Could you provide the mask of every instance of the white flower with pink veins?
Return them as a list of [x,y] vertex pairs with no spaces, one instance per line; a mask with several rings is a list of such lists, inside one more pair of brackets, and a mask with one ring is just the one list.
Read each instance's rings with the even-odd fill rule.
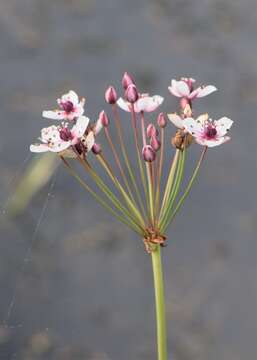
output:
[[210,85],[204,86],[204,85],[194,89],[194,85],[195,79],[182,77],[179,81],[178,81],[174,79],[171,80],[171,84],[168,88],[171,94],[177,97],[184,98],[189,99],[187,100],[192,100],[196,98],[200,98],[208,95],[217,90],[216,86]]
[[60,107],[60,109],[43,111],[42,115],[43,117],[55,120],[64,120],[73,121],[74,119],[79,117],[83,115],[84,111],[84,108],[85,100],[83,97],[80,101],[78,96],[74,91],[70,90],[67,94],[63,94],[61,98],[57,100],[57,102]]
[[[160,96],[159,95],[149,96],[149,94],[139,94],[139,98],[138,99],[134,104],[134,110],[136,113],[145,112],[152,112],[156,110],[162,103],[164,99]],[[128,112],[132,111],[131,110],[131,103],[130,103],[122,98],[118,98],[117,105],[122,109]]]
[[190,133],[194,137],[196,142],[201,145],[209,147],[214,147],[222,144],[230,140],[230,137],[226,135],[233,123],[233,121],[227,117],[223,117],[218,120],[214,120],[210,119],[202,121],[200,117],[196,119],[190,118],[185,118],[183,121],[183,125],[186,131]]
[[50,152],[59,153],[59,155],[70,157],[76,157],[76,148],[79,153],[85,153],[91,150],[94,144],[95,140],[95,136],[94,132],[90,129],[88,133],[86,133],[89,123],[89,119],[84,116],[82,116],[77,119],[76,123],[70,130],[66,124],[58,127],[54,125],[49,127],[41,129],[41,143],[37,144],[33,144],[29,147],[31,152],[40,153],[50,151]]

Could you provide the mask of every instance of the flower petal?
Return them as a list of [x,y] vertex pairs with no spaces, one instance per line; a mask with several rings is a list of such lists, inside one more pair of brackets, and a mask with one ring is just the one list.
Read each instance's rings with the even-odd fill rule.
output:
[[79,101],[79,98],[77,94],[72,90],[71,90],[66,94],[62,95],[61,100],[62,102],[66,102],[69,101],[74,105],[78,105]]
[[93,131],[90,131],[88,135],[85,138],[85,142],[83,142],[84,146],[86,147],[86,151],[89,152],[92,148],[95,142],[95,139]]
[[84,116],[80,116],[77,120],[76,124],[75,124],[71,130],[71,131],[74,137],[81,138],[84,134],[88,126],[90,119]]
[[49,148],[47,144],[31,144],[30,147],[30,151],[34,153],[41,153],[49,151]]
[[101,131],[103,127],[101,119],[98,119],[95,124],[93,129],[94,135],[96,135]]
[[226,136],[218,138],[209,140],[208,139],[200,138],[202,137],[198,138],[196,137],[195,139],[198,144],[209,147],[213,147],[218,146],[230,140],[230,137]]
[[56,120],[62,120],[66,118],[66,115],[64,111],[60,110],[54,110],[52,111],[44,111],[42,112],[42,116],[45,118]]
[[149,112],[155,111],[162,103],[164,99],[160,96],[159,95],[155,95],[151,97],[150,96],[146,96],[139,98],[135,105],[135,111],[138,112],[142,111]]
[[176,88],[178,92],[179,92],[181,97],[188,97],[190,93],[190,89],[188,85],[185,81],[181,80],[182,81],[177,81],[177,85]]
[[167,114],[168,117],[171,122],[177,127],[181,129],[185,128],[184,127],[183,120],[180,116],[175,113],[170,113],[172,114]]
[[117,105],[122,109],[128,112],[130,112],[130,109],[128,104],[124,99],[120,98],[117,100]]
[[201,123],[196,121],[195,119],[191,118],[186,118],[183,120],[183,124],[186,130],[192,135],[196,137],[200,136],[204,131],[204,128]]
[[234,122],[230,119],[226,117],[223,117],[218,120],[214,121],[214,125],[215,124],[218,136],[224,136],[229,130],[233,123]]
[[[207,86],[200,87],[194,91],[198,91],[197,92],[196,96],[193,97],[199,98],[206,96],[210,94],[215,91],[217,91],[217,88],[216,87],[212,85],[209,85]],[[190,99],[192,95],[193,96],[193,91],[190,96]]]

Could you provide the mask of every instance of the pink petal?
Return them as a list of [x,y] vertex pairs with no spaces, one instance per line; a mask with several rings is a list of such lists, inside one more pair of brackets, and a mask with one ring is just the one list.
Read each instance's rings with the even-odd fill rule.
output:
[[183,119],[178,115],[175,113],[170,113],[172,114],[167,114],[168,117],[171,122],[177,127],[181,129],[185,128],[184,127],[183,123]]
[[204,132],[204,129],[201,123],[197,122],[195,119],[191,118],[186,118],[183,120],[183,124],[186,130],[192,135],[196,137],[197,137],[201,136]]
[[196,98],[200,98],[208,95],[217,90],[217,88],[215,86],[209,85],[208,86],[200,87],[197,89],[195,90],[199,92],[197,93]]
[[102,130],[103,126],[101,119],[98,119],[95,124],[94,127],[94,134],[96,135]]
[[128,112],[130,112],[130,109],[127,102],[123,99],[121,98],[119,98],[117,102],[117,105],[122,109]]
[[214,123],[216,127],[217,133],[219,137],[222,136],[223,136],[228,132],[231,127],[233,123],[234,122],[230,119],[226,117],[223,117],[218,120],[217,119]]
[[56,120],[62,120],[66,118],[66,115],[64,111],[60,110],[55,110],[53,111],[44,111],[42,112],[42,116],[45,118]]
[[90,131],[88,135],[86,136],[85,140],[86,140],[84,144],[86,147],[88,153],[92,148],[95,142],[95,139],[93,131]]
[[205,146],[212,147],[218,146],[230,140],[230,137],[226,136],[225,137],[221,137],[216,139],[209,140],[202,138],[195,138],[196,142],[201,145]]

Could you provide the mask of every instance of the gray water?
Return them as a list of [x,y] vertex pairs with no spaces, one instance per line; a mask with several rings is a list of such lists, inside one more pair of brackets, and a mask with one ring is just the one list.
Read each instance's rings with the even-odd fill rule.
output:
[[[11,180],[24,170],[22,163],[28,154],[28,145],[38,136],[40,128],[49,123],[40,116],[42,110],[53,107],[56,97],[72,88],[87,98],[86,114],[94,120],[102,108],[108,109],[104,101],[104,91],[110,83],[120,88],[120,79],[125,70],[134,74],[140,89],[165,96],[163,111],[176,111],[176,98],[171,98],[167,90],[172,77],[191,76],[204,83],[216,85],[220,91],[200,101],[196,106],[197,111],[208,111],[215,119],[225,115],[235,120],[230,143],[210,151],[193,191],[168,233],[168,246],[163,252],[166,285],[169,350],[175,360],[255,360],[257,356],[256,221],[256,139],[257,59],[256,24],[257,8],[255,0],[156,1],[30,0],[2,0],[0,4],[0,31],[1,35],[0,68],[1,77],[0,188],[1,203],[5,203],[14,186]],[[28,263],[24,261],[51,184],[43,188],[19,217],[14,219],[1,214],[0,267],[0,322],[4,323],[12,298],[14,300],[7,326],[0,326],[0,359],[109,360],[155,359],[154,301],[150,259],[144,251],[141,240],[114,220],[94,202],[60,166],[48,200],[46,211],[36,234]],[[194,144],[192,148],[192,162],[199,154],[200,148]],[[129,122],[124,117],[124,126],[128,128]]]

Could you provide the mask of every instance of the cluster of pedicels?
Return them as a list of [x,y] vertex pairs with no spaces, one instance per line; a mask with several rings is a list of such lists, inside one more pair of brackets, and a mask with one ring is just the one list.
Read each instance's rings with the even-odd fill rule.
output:
[[[105,93],[105,101],[112,106],[113,118],[118,137],[117,143],[113,141],[109,129],[110,121],[105,111],[101,111],[96,122],[91,123],[88,117],[84,116],[85,98],[79,99],[78,95],[72,90],[57,100],[59,109],[51,111],[43,111],[43,117],[59,121],[59,125],[52,125],[41,130],[40,143],[34,144],[29,147],[32,152],[41,153],[49,151],[58,154],[72,175],[109,211],[143,237],[147,252],[152,252],[152,244],[164,245],[165,238],[164,233],[167,227],[178,211],[190,190],[199,169],[207,148],[220,145],[230,139],[227,133],[234,122],[225,116],[217,120],[212,120],[207,113],[194,117],[192,103],[197,99],[208,95],[217,90],[213,85],[195,87],[195,79],[189,78],[173,79],[168,89],[172,95],[180,99],[180,112],[168,114],[168,118],[177,128],[175,135],[171,139],[171,143],[176,149],[165,185],[162,178],[164,163],[164,156],[170,157],[170,153],[164,150],[164,131],[167,125],[166,116],[161,111],[156,118],[156,123],[146,123],[145,116],[157,110],[163,102],[163,97],[139,92],[134,80],[129,74],[125,73],[122,79],[123,97],[118,97],[116,90],[113,86],[109,86]],[[200,160],[184,193],[178,198],[182,182],[185,160],[185,149],[194,141],[204,147]],[[139,175],[135,174],[136,164],[131,164],[130,154],[123,136],[122,123],[119,113],[119,108],[130,114],[134,140],[133,148],[136,152]],[[65,158],[76,158],[88,173],[111,204],[108,203],[83,181]],[[90,151],[94,154],[118,191],[123,200],[119,199],[105,183],[95,170],[87,156]],[[118,176],[106,158],[102,146],[95,140],[102,128],[119,170]],[[138,185],[138,177],[142,181]],[[123,169],[125,164],[127,172]]]

